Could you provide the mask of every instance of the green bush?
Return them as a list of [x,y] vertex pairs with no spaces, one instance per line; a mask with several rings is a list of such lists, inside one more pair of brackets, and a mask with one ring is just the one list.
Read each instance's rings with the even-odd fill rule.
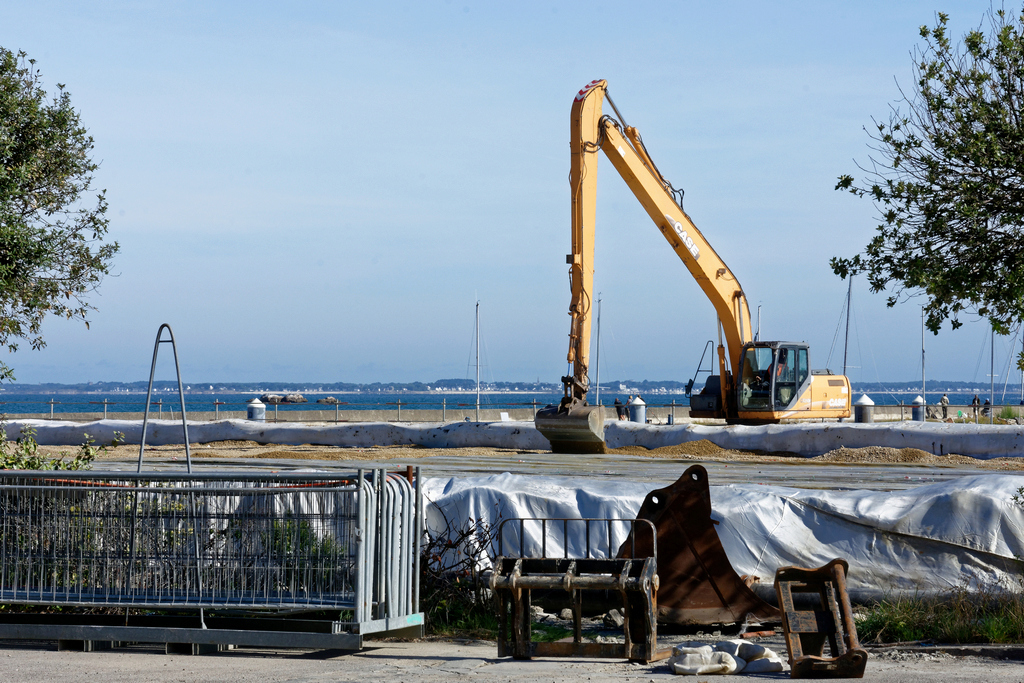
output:
[[[85,434],[86,440],[74,455],[62,450],[56,458],[48,458],[38,452],[38,444],[35,437],[37,431],[27,426],[21,430],[21,436],[14,442],[9,442],[0,435],[0,470],[88,470],[96,456],[106,451],[106,446],[96,447],[92,438]],[[124,434],[115,431],[115,440],[110,444],[115,446],[124,441]],[[0,422],[0,429],[6,429],[6,422]]]
[[1006,420],[1015,420],[1018,416],[1018,408],[1011,406],[1003,406],[997,417]]

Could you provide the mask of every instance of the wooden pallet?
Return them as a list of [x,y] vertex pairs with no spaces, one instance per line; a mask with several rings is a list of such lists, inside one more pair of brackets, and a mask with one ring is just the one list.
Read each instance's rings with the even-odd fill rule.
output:
[[[791,669],[791,678],[862,678],[865,671],[867,652],[861,648],[857,635],[845,581],[848,564],[844,559],[837,559],[818,569],[782,567],[776,572],[775,587],[779,602]],[[817,594],[819,601],[818,609],[804,610],[796,608],[794,594]],[[830,644],[832,657],[824,657],[824,646],[826,641]]]

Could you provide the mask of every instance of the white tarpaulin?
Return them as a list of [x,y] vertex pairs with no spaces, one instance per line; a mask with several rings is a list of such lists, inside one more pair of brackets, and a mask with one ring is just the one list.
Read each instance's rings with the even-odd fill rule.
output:
[[900,421],[889,423],[860,424],[850,422],[777,424],[756,426],[679,424],[675,425],[650,425],[623,421],[609,423],[606,432],[606,443],[613,448],[638,445],[652,449],[706,438],[725,449],[790,452],[806,456],[816,456],[841,447],[854,448],[873,446],[920,449],[936,455],[957,454],[985,459],[1008,456],[1024,457],[1024,426]]
[[[754,426],[724,425],[652,425],[610,420],[606,426],[606,443],[613,448],[632,445],[656,448],[705,438],[727,449],[782,451],[813,457],[841,447],[854,448],[870,446],[913,447],[938,455],[954,453],[981,458],[1024,455],[1024,426],[899,422],[882,424],[814,423]],[[289,423],[264,423],[235,419],[212,422],[188,422],[190,441],[201,443],[228,440],[253,440],[261,443],[330,445],[360,447],[410,444],[431,447],[495,447],[546,451],[550,444],[535,428],[532,422],[366,423],[317,424]],[[35,428],[39,444],[77,446],[87,432],[100,444],[110,443],[116,430],[125,434],[127,443],[139,443],[142,420],[100,420],[88,423],[41,420],[10,420],[6,428],[8,438],[16,438],[24,426]],[[181,421],[150,420],[146,443],[157,445],[182,443]]]
[[[1024,554],[1024,508],[1011,501],[1018,488],[1024,486],[1024,475],[979,475],[897,492],[851,491],[823,491],[752,485],[711,486],[713,518],[727,555],[737,573],[757,575],[770,589],[776,569],[782,566],[818,567],[840,556],[850,562],[849,589],[853,598],[877,597],[894,591],[933,592],[963,586],[969,588],[999,586],[1018,589]],[[442,527],[442,518],[458,526],[471,519],[492,523],[517,517],[605,517],[633,519],[651,485],[626,482],[581,481],[564,478],[504,475],[473,478],[440,478],[427,480],[424,493],[430,502],[427,521],[432,531]],[[553,525],[555,542],[548,541],[548,555],[561,553],[559,525]],[[569,540],[571,553],[582,547],[584,540],[570,527]],[[539,544],[539,539],[527,537],[527,543]],[[672,552],[663,545],[659,553]]]
[[[266,444],[297,445],[305,444],[356,447],[400,445],[416,445],[441,448],[482,447],[533,449],[548,449],[550,444],[535,430],[532,422],[384,423],[380,422],[326,424],[282,423],[265,423],[236,419],[215,421],[188,421],[189,441],[195,443],[207,443],[229,440],[250,440]],[[83,443],[86,433],[100,445],[110,443],[118,432],[124,434],[126,443],[137,444],[141,441],[142,420],[99,420],[87,423],[41,420],[9,420],[5,426],[8,439],[16,439],[24,427],[35,429],[37,442],[43,445],[77,445]],[[146,442],[150,445],[183,444],[182,421],[150,419],[147,428]]]

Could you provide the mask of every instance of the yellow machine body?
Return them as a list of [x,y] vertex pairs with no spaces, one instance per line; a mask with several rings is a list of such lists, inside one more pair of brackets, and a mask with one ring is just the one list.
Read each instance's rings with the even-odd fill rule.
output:
[[[750,423],[769,423],[787,419],[848,418],[851,406],[849,381],[843,376],[807,371],[786,382],[781,375],[768,377],[768,387],[741,383],[748,348],[771,349],[773,368],[782,367],[780,350],[808,359],[806,343],[754,342],[749,305],[737,278],[684,212],[670,183],[661,175],[647,151],[638,131],[601,112],[607,95],[606,80],[594,80],[575,96],[571,112],[571,253],[565,258],[569,267],[571,297],[568,361],[571,373],[562,378],[565,393],[558,406],[538,412],[536,426],[558,452],[592,452],[604,449],[603,415],[587,404],[591,314],[593,306],[594,254],[598,153],[601,149],[714,306],[719,320],[718,370],[699,395],[691,398],[691,416],[719,418]],[[751,381],[769,368],[751,366],[748,377]],[[764,351],[758,351],[754,360],[763,361]]]

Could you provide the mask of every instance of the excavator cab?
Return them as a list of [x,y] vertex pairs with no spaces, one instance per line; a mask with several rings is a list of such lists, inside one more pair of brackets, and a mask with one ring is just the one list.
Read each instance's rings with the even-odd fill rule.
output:
[[810,376],[807,345],[789,342],[760,342],[744,345],[741,378],[738,388],[738,408],[740,412],[761,411],[783,411],[795,409],[799,399],[809,384]]

